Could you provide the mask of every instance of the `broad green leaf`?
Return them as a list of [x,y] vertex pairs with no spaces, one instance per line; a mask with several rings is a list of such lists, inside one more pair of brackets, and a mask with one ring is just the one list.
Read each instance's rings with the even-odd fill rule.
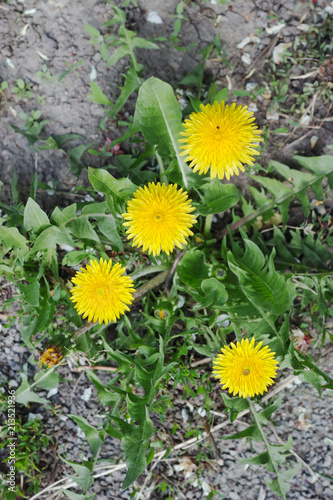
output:
[[77,251],[72,251],[67,253],[64,257],[62,261],[62,265],[75,266],[80,265],[84,259],[88,259],[87,260],[91,259],[95,256],[93,252]]
[[66,464],[72,467],[77,475],[75,476],[68,476],[82,488],[84,493],[85,493],[92,484],[93,480],[92,474],[88,467],[84,465],[71,461],[70,461],[59,455],[60,459]]
[[228,94],[228,88],[222,88],[218,93],[212,100],[211,104],[213,104],[217,101],[220,105],[223,100],[225,102],[227,98]]
[[112,116],[115,117],[123,107],[133,92],[137,91],[144,80],[137,75],[137,73],[132,66],[124,76],[125,78],[125,82],[123,87],[119,87],[121,92],[118,98],[112,111]]
[[123,244],[118,232],[115,219],[112,215],[108,215],[105,217],[100,219],[98,223],[99,229],[108,240],[121,251],[123,251]]
[[144,406],[145,420],[141,425],[128,424],[120,419],[113,418],[118,421],[123,435],[123,443],[128,471],[123,483],[123,489],[125,489],[131,485],[144,471],[146,467],[146,453],[148,441],[153,435],[153,425],[148,413],[148,409]]
[[79,135],[81,134],[70,133],[66,133],[68,134],[64,134],[56,135],[52,136],[56,142],[58,146],[59,149],[62,149],[65,143],[71,140],[76,139],[83,139],[83,136]]
[[89,444],[93,457],[97,457],[104,440],[105,439],[100,437],[103,436],[103,431],[99,431],[94,427],[88,423],[88,422],[84,417],[68,414],[68,415],[80,428],[84,433],[87,440]]
[[332,156],[326,155],[319,157],[311,157],[307,158],[299,156],[294,157],[302,166],[314,174],[310,179],[309,174],[296,171],[292,170],[278,162],[273,161],[269,164],[284,175],[287,175],[286,180],[293,185],[293,188],[289,188],[275,179],[251,176],[255,180],[259,182],[267,188],[274,196],[274,200],[267,199],[266,204],[262,204],[259,208],[250,215],[245,218],[244,224],[251,222],[261,215],[266,216],[269,210],[272,210],[275,206],[279,207],[282,217],[283,224],[286,224],[288,217],[288,210],[289,204],[293,197],[297,197],[301,202],[306,213],[309,206],[306,200],[306,190],[311,188],[319,200],[322,194],[322,188],[321,184],[324,177],[327,177],[330,187],[333,188],[333,163]]
[[286,499],[286,495],[290,489],[291,485],[291,482],[293,478],[302,467],[302,463],[299,461],[297,465],[293,468],[287,469],[279,473],[276,479],[270,482],[269,480],[265,478],[266,483],[272,491],[276,491],[284,500]]
[[98,84],[97,84],[93,81],[90,82],[92,94],[87,95],[88,98],[95,103],[105,105],[112,106],[112,103],[103,92],[99,86]]
[[177,273],[182,282],[194,288],[202,289],[201,288],[202,281],[209,278],[209,269],[205,262],[205,257],[204,253],[197,249],[191,249],[190,251],[186,252],[182,259],[177,267]]
[[28,252],[27,240],[24,236],[20,234],[17,228],[4,226],[0,225],[0,241],[4,248],[3,250],[5,255],[10,249],[16,252],[21,261]]
[[283,224],[286,224],[288,220],[288,209],[290,201],[293,196],[293,190],[284,185],[283,183],[275,179],[270,178],[266,177],[254,176],[249,176],[251,177],[261,184],[270,192],[275,196],[281,212],[282,220]]
[[291,307],[295,294],[294,286],[291,282],[286,280],[282,275],[275,271],[272,254],[266,265],[264,267],[264,256],[258,247],[251,240],[244,239],[245,249],[244,255],[236,257],[232,252],[228,252],[228,260],[229,266],[233,273],[238,277],[241,288],[247,297],[255,306],[263,309],[263,310],[273,314],[282,314]]
[[99,37],[100,35],[100,34],[99,30],[98,30],[92,26],[88,24],[85,24],[84,27],[91,36],[95,37]]
[[211,278],[203,280],[201,286],[203,292],[205,297],[202,302],[202,307],[215,306],[213,307],[222,306],[226,302],[228,298],[228,294],[224,285],[215,278],[211,276]]
[[40,285],[39,283],[35,278],[31,283],[27,284],[18,284],[18,287],[22,294],[25,301],[31,305],[36,307],[39,305],[39,301]]
[[262,436],[260,431],[257,425],[255,424],[248,427],[243,431],[224,437],[221,438],[226,440],[235,439],[241,439],[246,437],[250,437],[255,441],[262,441]]
[[239,200],[238,190],[234,184],[221,184],[220,180],[215,180],[199,188],[205,193],[201,197],[201,203],[196,205],[196,209],[201,215],[206,216],[210,214],[215,214],[223,212],[237,204]]
[[180,133],[183,129],[181,122],[182,116],[179,104],[170,85],[156,78],[151,77],[140,87],[134,117],[134,125],[140,126],[141,131],[146,140],[151,144],[156,146],[159,154],[164,158],[176,158],[178,167],[181,173],[183,185],[185,189],[189,189],[191,181],[189,175],[191,170],[180,156],[179,142],[177,141],[181,138]]
[[90,370],[86,370],[88,371],[86,373],[91,382],[95,385],[99,399],[103,404],[112,406],[119,398],[118,394],[115,393],[105,388],[105,384]]
[[89,180],[96,191],[101,192],[107,195],[115,195],[121,198],[128,198],[139,188],[134,184],[127,178],[116,179],[109,173],[105,170],[99,169],[88,168],[88,176]]
[[130,54],[130,52],[127,46],[123,45],[122,45],[115,50],[108,60],[107,63],[108,66],[112,66],[117,63],[120,59]]
[[62,493],[63,493],[71,500],[93,500],[96,494],[95,493],[87,495],[82,494],[78,494],[69,490],[64,490],[63,488]]
[[69,154],[68,159],[69,162],[71,167],[71,173],[72,171],[75,175],[79,176],[84,167],[80,160],[83,155],[94,143],[92,142],[88,144],[87,145],[83,144],[80,145],[70,149],[68,153]]
[[45,250],[51,248],[55,249],[57,245],[62,244],[68,245],[74,247],[74,243],[68,232],[69,231],[65,228],[60,229],[55,226],[50,226],[41,233],[37,238],[32,249],[31,250],[31,254],[41,250]]
[[31,402],[34,402],[40,404],[47,404],[48,400],[39,396],[32,390],[27,378],[26,374],[22,373],[22,382],[20,386],[15,393],[15,399],[16,403],[20,403],[21,404],[26,405]]
[[80,216],[75,219],[71,221],[68,225],[73,235],[81,239],[86,239],[94,241],[100,243],[100,239],[86,216]]
[[41,371],[37,373],[34,377],[34,380],[39,387],[43,389],[48,390],[55,388],[58,386],[60,380],[60,376],[53,370],[49,370],[45,371],[41,370]]
[[33,230],[35,232],[39,232],[45,226],[49,225],[50,223],[49,219],[47,215],[33,199],[29,197],[24,210],[24,226],[27,231]]
[[54,211],[52,213],[51,218],[51,222],[56,225],[59,226],[66,224],[69,220],[73,219],[76,217],[77,207],[77,203],[70,205],[69,206],[62,209],[59,209],[59,207],[55,207]]

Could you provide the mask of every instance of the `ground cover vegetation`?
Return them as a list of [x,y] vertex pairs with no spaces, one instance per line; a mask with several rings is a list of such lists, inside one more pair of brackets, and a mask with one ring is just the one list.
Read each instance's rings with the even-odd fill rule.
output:
[[[320,99],[331,109],[332,21],[327,17],[318,18],[302,37],[323,79],[303,87],[303,93],[288,94],[292,68],[307,69],[301,65],[305,50],[302,44],[286,47],[280,64],[270,63],[268,85],[259,90],[230,92],[203,78],[208,57],[226,58],[219,39],[201,51],[202,63],[175,88],[154,76],[144,81],[139,48],[159,52],[158,40],[145,40],[127,26],[125,10],[109,2],[114,14],[100,30],[88,25],[84,26],[108,67],[125,58],[127,64],[115,102],[92,79],[89,99],[106,109],[99,127],[103,130],[115,122],[125,130],[122,136],[100,148],[92,143],[66,148],[75,134],[43,136],[43,130],[48,121],[38,109],[24,115],[25,127],[12,126],[27,139],[32,148],[65,150],[74,173],[82,172],[84,152],[110,159],[110,165],[102,168],[88,167],[89,200],[57,207],[47,214],[37,202],[37,189],[50,189],[34,175],[28,200],[21,202],[15,173],[12,179],[12,204],[0,203],[0,270],[5,279],[15,283],[18,295],[7,301],[6,308],[19,299],[22,342],[41,357],[31,356],[39,369],[32,381],[22,370],[22,384],[15,392],[17,405],[37,403],[53,410],[49,401],[38,394],[38,388],[51,390],[63,383],[57,367],[70,364],[86,366],[86,374],[97,392],[105,418],[99,428],[92,426],[83,415],[69,415],[86,436],[91,458],[78,463],[59,457],[73,469],[72,484],[78,493],[63,489],[67,498],[93,499],[90,490],[105,438],[109,436],[122,441],[127,471],[122,488],[132,487],[133,499],[140,489],[140,476],[173,451],[159,442],[159,426],[173,407],[173,388],[183,387],[185,399],[204,394],[207,417],[205,426],[189,431],[185,438],[199,441],[210,435],[213,384],[217,377],[225,411],[233,422],[241,412],[250,411],[253,423],[244,431],[224,438],[263,441],[266,450],[248,460],[249,464],[262,466],[275,476],[266,483],[279,497],[286,498],[291,480],[304,464],[293,450],[292,437],[284,444],[276,442],[268,425],[281,401],[270,389],[292,373],[319,390],[333,389],[333,379],[318,367],[306,348],[310,342],[319,346],[331,337],[328,326],[332,315],[332,214],[318,211],[333,186],[333,156],[296,156],[293,168],[275,160],[261,165],[260,156],[277,137],[288,137],[300,127],[300,116],[310,115],[314,102]],[[12,492],[2,483],[3,498],[10,499],[37,494],[44,486],[38,451],[50,443],[41,423],[17,421],[17,432],[23,437],[17,465],[25,480]],[[259,130],[252,112],[236,99],[255,98],[269,90],[273,96],[271,108],[287,116],[287,128]],[[178,46],[185,5],[178,3],[170,44]],[[31,87],[20,78],[12,89],[18,99],[31,98]],[[232,181],[242,170],[250,179],[248,192],[240,191]],[[116,122],[119,114],[133,98],[136,108],[127,121]],[[304,220],[296,227],[289,225],[290,207],[297,207]],[[45,63],[39,77],[43,79],[54,79]],[[1,100],[6,101],[7,81],[0,86]],[[173,498],[165,482],[160,497]],[[6,446],[7,427],[1,427],[2,447]],[[106,384],[97,370],[110,375]],[[200,368],[193,368],[193,362],[204,361]],[[181,109],[179,88],[185,101]]]

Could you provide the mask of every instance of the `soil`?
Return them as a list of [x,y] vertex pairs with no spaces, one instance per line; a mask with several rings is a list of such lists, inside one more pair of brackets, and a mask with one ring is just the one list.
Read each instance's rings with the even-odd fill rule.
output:
[[[7,203],[11,201],[11,179],[16,168],[20,194],[23,201],[27,199],[33,174],[37,170],[40,181],[52,187],[56,182],[56,190],[39,190],[38,200],[46,209],[72,202],[73,187],[88,186],[86,171],[82,170],[78,178],[71,172],[67,154],[62,151],[32,149],[24,136],[14,131],[12,125],[21,128],[25,125],[19,114],[41,109],[43,119],[49,119],[40,136],[45,139],[52,135],[74,133],[83,137],[70,142],[67,148],[90,143],[96,151],[103,146],[107,138],[114,140],[124,132],[117,122],[107,122],[104,131],[99,125],[104,115],[103,107],[88,100],[91,74],[96,73],[96,81],[113,102],[118,96],[117,86],[122,83],[121,75],[129,61],[122,60],[113,67],[107,67],[96,46],[89,44],[90,36],[83,26],[89,23],[104,34],[111,33],[114,27],[100,28],[111,17],[112,7],[102,0],[13,0],[0,3],[0,82],[7,81],[10,88],[0,95],[0,180],[4,183],[1,200]],[[138,60],[146,66],[142,77],[156,76],[175,86],[202,60],[198,51],[220,37],[226,61],[215,58],[208,60],[205,78],[217,79],[218,89],[228,86],[231,91],[244,89],[247,83],[256,83],[261,86],[267,78],[268,66],[265,61],[271,59],[273,47],[280,43],[291,43],[300,32],[299,25],[312,21],[311,1],[293,1],[239,0],[221,5],[216,2],[189,2],[185,5],[178,46],[188,48],[195,42],[195,47],[189,50],[178,50],[167,41],[160,43],[160,51],[138,50]],[[246,417],[214,435],[214,443],[205,441],[202,445],[209,459],[200,470],[200,482],[195,483],[197,451],[195,447],[170,456],[169,461],[159,462],[144,488],[144,498],[160,499],[165,497],[153,487],[167,477],[174,488],[171,498],[200,499],[208,495],[210,488],[216,488],[221,498],[236,500],[242,498],[263,500],[278,498],[267,487],[264,478],[267,474],[262,469],[238,464],[238,460],[252,454],[250,444],[243,441],[222,441],[223,432],[241,431],[249,424]],[[85,374],[65,365],[59,372],[66,380],[49,400],[59,408],[59,415],[44,410],[42,405],[32,404],[23,417],[40,414],[56,445],[44,452],[46,486],[73,472],[58,457],[58,452],[69,460],[81,460],[82,455],[89,458],[89,448],[78,427],[66,414],[84,415],[92,425],[99,426],[103,418],[103,408],[98,402],[94,386],[89,400],[81,399],[91,385]],[[324,391],[322,398],[306,383],[296,388],[295,382],[283,392],[283,402],[274,417],[278,434],[285,441],[290,433],[294,440],[294,449],[311,468],[321,474],[331,476],[332,438],[332,391]],[[293,156],[296,152],[307,156],[333,153],[327,146],[333,143],[333,122],[323,122],[329,110],[319,98],[313,105],[313,118],[308,127],[292,129],[286,116],[278,115],[274,121],[267,116],[272,100],[259,96],[255,102],[257,108],[255,115],[260,128],[274,129],[287,126],[290,131],[265,149],[260,159],[261,165],[266,169],[271,157],[294,166]],[[146,0],[126,8],[128,26],[144,38],[166,37],[168,41],[173,31],[177,0]],[[37,370],[30,352],[21,344],[19,326],[15,323],[12,327],[0,329],[3,346],[0,352],[2,385],[19,386],[22,366],[31,378]],[[184,400],[180,389],[175,395],[175,408],[167,419],[163,429],[167,444],[175,445],[183,441],[189,426],[202,425],[201,400]],[[304,467],[293,480],[288,499],[306,499],[321,500],[333,498],[333,490],[329,479],[321,475],[315,482],[308,468]],[[132,490],[121,492],[121,486],[125,473],[124,468],[96,479],[90,491],[97,493],[94,500],[129,499]],[[101,459],[125,461],[118,442],[109,438],[102,451]],[[31,85],[32,97],[24,96],[20,101],[12,89],[19,77]],[[112,160],[84,153],[82,165],[97,167],[113,164]],[[332,349],[328,347],[325,357],[320,360],[321,368],[329,373],[332,368]],[[295,80],[288,92],[291,103],[293,92],[302,93],[305,79]],[[135,102],[132,98],[118,118],[125,121],[133,113]],[[279,35],[267,33],[267,29],[277,25],[277,20],[287,23]],[[47,492],[38,498],[67,498],[60,490]],[[35,74],[41,71],[44,64],[53,77],[44,81]],[[241,188],[246,189],[249,178],[245,173],[235,180]],[[155,24],[148,21],[150,12],[157,12],[163,23]],[[333,6],[331,1],[321,0],[316,7],[320,11]],[[258,40],[249,43],[242,48],[236,46],[249,36],[258,36]],[[82,60],[82,64],[71,71],[58,83],[59,76]],[[181,429],[170,439],[171,429],[176,420]],[[252,102],[249,97],[238,97],[237,102],[248,104]],[[222,412],[221,400],[217,397],[215,412]],[[305,64],[302,74],[318,68]],[[8,319],[1,314],[0,321],[3,326]],[[312,147],[311,138],[317,136],[316,146]],[[223,416],[216,416],[216,424],[223,420]],[[141,477],[138,484],[143,486],[145,478]],[[216,395],[221,392],[216,384]]]

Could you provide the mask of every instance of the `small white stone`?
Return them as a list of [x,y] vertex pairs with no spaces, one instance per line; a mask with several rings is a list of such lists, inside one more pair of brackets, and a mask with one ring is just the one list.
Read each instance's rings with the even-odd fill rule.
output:
[[248,82],[246,85],[246,91],[249,91],[250,92],[255,89],[258,85],[256,82]]
[[266,119],[272,121],[278,121],[279,119],[279,114],[277,110],[277,104],[273,105],[271,109],[266,111]]
[[254,103],[250,103],[248,106],[248,110],[249,112],[253,112],[253,113],[258,111],[257,105]]
[[309,25],[305,23],[303,24],[301,24],[297,26],[297,30],[298,29],[304,32],[308,32],[309,30]]
[[270,27],[265,28],[266,32],[266,33],[275,35],[276,34],[280,32],[285,26],[285,24],[283,23],[278,23]]
[[184,422],[187,422],[189,418],[188,414],[185,408],[184,407],[181,411],[182,418]]
[[250,54],[246,53],[244,53],[241,58],[242,62],[247,65],[250,65],[251,63],[251,59]]
[[300,126],[308,126],[310,123],[312,119],[311,120],[311,116],[305,113],[306,114],[303,114],[299,122]]
[[90,71],[89,77],[91,81],[95,80],[97,77],[97,71],[94,65],[93,67],[92,65],[91,69],[91,73]]
[[54,388],[49,390],[48,395],[47,393],[47,398],[49,398],[57,394],[58,392],[58,388],[56,387]]
[[16,380],[12,379],[10,380],[9,380],[8,384],[9,388],[18,387],[18,384]]
[[92,390],[90,387],[85,389],[83,394],[80,396],[80,400],[81,399],[85,401],[89,401],[89,400],[91,396]]
[[7,57],[6,60],[7,65],[11,68],[14,69],[15,67],[14,63],[12,62],[10,58]]
[[286,52],[286,50],[292,46],[292,43],[290,42],[288,43],[281,43],[276,46],[273,50],[272,57],[273,61],[275,64],[279,64],[281,63],[283,59],[282,55]]
[[157,12],[156,11],[152,11],[147,14],[147,21],[154,24],[163,24],[163,22],[161,18]]
[[80,427],[77,427],[77,435],[78,437],[83,439],[84,437],[85,439],[85,434],[81,429]]
[[312,135],[310,139],[311,149],[313,149],[316,145],[318,140],[318,136],[314,135],[313,136]]
[[248,35],[250,36],[245,37],[242,41],[237,44],[237,48],[241,49],[250,43],[260,43],[260,38],[252,34]]
[[205,417],[207,413],[206,411],[207,410],[202,407],[201,407],[197,409],[199,416],[204,417]]
[[37,419],[38,419],[42,420],[43,418],[41,414],[39,413],[33,414],[35,413],[29,413],[28,415],[28,419],[29,421],[33,421]]
[[32,8],[34,9],[29,9],[24,11],[23,14],[24,15],[28,16],[29,15],[33,15],[36,11],[36,9]]

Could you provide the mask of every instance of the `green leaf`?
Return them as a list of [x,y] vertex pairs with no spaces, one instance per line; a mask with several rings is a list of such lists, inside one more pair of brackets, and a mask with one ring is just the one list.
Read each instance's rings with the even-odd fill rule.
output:
[[16,403],[20,403],[21,404],[26,405],[31,402],[34,402],[40,404],[47,404],[48,400],[39,396],[30,388],[31,386],[28,381],[26,374],[22,373],[22,382],[20,386],[15,393],[15,399]]
[[103,92],[99,86],[98,84],[97,84],[93,81],[90,82],[92,94],[87,95],[88,98],[95,103],[105,105],[112,106],[112,103]]
[[55,140],[57,144],[59,149],[62,149],[65,143],[71,140],[76,139],[84,139],[82,138],[84,137],[79,134],[71,133],[67,133],[69,134],[64,134],[56,135],[52,136],[54,140]]
[[95,493],[87,495],[79,494],[76,493],[69,490],[64,490],[63,488],[62,493],[63,493],[71,500],[93,500],[96,494]]
[[81,416],[71,415],[73,414],[67,414],[80,428],[84,433],[89,445],[94,458],[96,458],[103,443],[104,439],[103,431],[98,431],[96,428],[89,424],[85,418]]
[[23,295],[24,300],[29,304],[38,308],[39,304],[40,285],[39,283],[35,278],[31,283],[27,284],[18,284],[19,289]]
[[62,209],[58,209],[60,208],[56,206],[51,216],[51,222],[56,225],[59,226],[65,225],[70,219],[74,219],[76,217],[77,207],[76,203]]
[[118,98],[115,104],[114,108],[112,112],[112,116],[115,117],[123,107],[133,92],[137,90],[143,82],[144,80],[139,77],[137,73],[132,66],[124,76],[125,78],[125,82],[123,87],[120,87],[121,93]]
[[127,178],[116,179],[109,173],[105,170],[99,169],[88,168],[88,176],[89,180],[96,191],[101,192],[107,195],[115,195],[121,198],[128,198],[139,188],[134,184]]
[[256,424],[255,424],[248,427],[243,431],[224,437],[221,438],[226,440],[235,439],[241,439],[245,437],[250,437],[255,441],[261,441],[262,437],[261,433]]
[[222,88],[212,100],[211,104],[213,104],[217,101],[220,105],[223,100],[225,102],[227,98],[228,94],[228,88]]
[[86,373],[91,382],[95,385],[99,399],[103,404],[112,406],[119,398],[118,394],[115,393],[105,388],[105,384],[90,370],[89,369]]
[[201,284],[202,291],[204,292],[205,297],[202,303],[202,307],[214,306],[215,307],[222,306],[226,302],[228,298],[228,294],[224,285],[215,278],[213,277],[208,279],[203,280]]
[[195,112],[200,112],[201,110],[201,106],[200,108],[201,102],[201,101],[195,97],[189,96],[191,104]]
[[228,252],[228,263],[231,270],[238,278],[241,288],[250,302],[256,306],[264,310],[277,315],[282,314],[292,307],[292,303],[295,295],[295,290],[292,282],[286,281],[284,277],[274,270],[273,253],[264,267],[265,260],[261,251],[257,245],[250,240],[244,239],[245,249],[244,255],[241,257],[233,252]]
[[94,241],[100,243],[100,239],[86,216],[80,216],[75,219],[69,222],[68,226],[70,229],[73,235],[81,239],[86,239]]
[[197,204],[196,207],[197,210],[201,215],[206,216],[210,214],[216,214],[224,211],[228,209],[237,204],[239,200],[239,196],[237,187],[233,184],[222,184],[219,180],[215,180],[199,188],[205,193],[201,198],[202,204]]
[[146,466],[146,452],[148,441],[152,436],[154,431],[152,422],[149,416],[147,407],[144,407],[144,421],[139,425],[130,424],[114,417],[114,420],[118,421],[123,435],[123,443],[126,459],[126,463],[128,470],[122,486],[124,490],[131,485],[144,471]]
[[68,232],[67,228],[62,228],[60,229],[55,226],[51,226],[46,229],[40,233],[40,234],[37,238],[33,247],[31,250],[31,254],[41,250],[45,250],[51,248],[55,249],[58,244],[63,244],[71,246],[75,246],[73,241]]
[[84,167],[80,160],[83,155],[94,143],[92,142],[86,145],[82,144],[73,148],[72,147],[69,151],[69,155],[68,160],[70,164],[71,168],[71,173],[72,171],[75,175],[79,176]]
[[276,201],[280,208],[282,219],[283,224],[286,224],[288,220],[288,214],[289,216],[288,210],[289,204],[293,195],[293,191],[281,182],[277,180],[266,177],[254,176],[250,176],[265,187],[269,191],[275,196],[278,192],[277,200]]
[[34,380],[39,387],[45,390],[49,390],[57,387],[59,383],[60,379],[60,376],[53,370],[48,370],[46,371],[41,371],[37,373],[34,377]]
[[3,251],[5,255],[10,249],[17,253],[18,257],[22,261],[23,257],[27,254],[29,250],[27,245],[27,241],[25,237],[19,233],[18,229],[13,227],[9,228],[1,225],[0,228],[0,240],[3,247]]
[[88,467],[72,461],[70,461],[59,455],[60,459],[66,464],[72,467],[77,475],[75,476],[69,476],[72,480],[76,482],[83,490],[84,494],[92,484],[93,483],[93,479],[92,474]]
[[110,243],[117,247],[119,251],[123,251],[123,244],[118,232],[116,223],[115,218],[111,215],[109,215],[103,218],[98,222],[98,226],[103,235],[108,239]]
[[205,257],[204,253],[197,249],[191,249],[190,251],[186,252],[182,259],[177,267],[177,273],[182,282],[194,288],[201,289],[201,285],[204,280],[209,278],[209,269],[205,262]]
[[134,117],[134,124],[139,126],[144,137],[149,143],[156,146],[159,154],[164,158],[175,158],[182,177],[183,186],[187,189],[190,187],[191,181],[189,174],[191,170],[180,156],[179,143],[180,133],[183,129],[181,122],[182,114],[178,102],[170,85],[156,78],[151,77],[140,87]]
[[295,476],[302,466],[302,462],[298,462],[298,464],[294,467],[283,471],[278,474],[276,479],[271,482],[265,478],[266,483],[272,491],[276,491],[284,500],[286,499],[286,495],[290,489],[292,480],[294,476]]
[[85,24],[84,27],[91,36],[95,37],[99,37],[100,35],[100,34],[99,30],[98,30],[92,26],[87,24]]
[[24,210],[24,226],[27,231],[31,230],[37,233],[46,226],[50,224],[49,218],[46,214],[40,207],[33,199],[29,197]]

